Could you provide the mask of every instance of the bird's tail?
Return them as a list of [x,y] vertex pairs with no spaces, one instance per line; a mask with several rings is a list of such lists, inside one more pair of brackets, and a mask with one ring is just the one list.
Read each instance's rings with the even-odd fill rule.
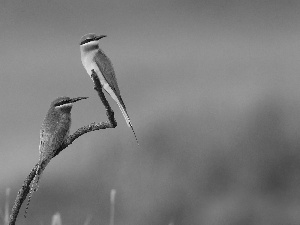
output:
[[116,101],[122,113],[124,118],[125,118],[126,124],[127,122],[128,127],[130,127],[135,137],[137,143],[139,146],[139,143],[136,135],[131,122],[128,114],[124,103],[120,95],[118,98],[118,101]]

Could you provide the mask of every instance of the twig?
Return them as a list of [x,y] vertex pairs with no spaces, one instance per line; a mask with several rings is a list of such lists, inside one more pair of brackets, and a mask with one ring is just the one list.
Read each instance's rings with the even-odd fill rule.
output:
[[[54,157],[58,155],[62,151],[70,145],[74,140],[78,138],[82,135],[89,132],[99,130],[101,129],[114,128],[118,125],[114,117],[114,113],[104,95],[100,81],[100,80],[93,70],[91,77],[94,83],[94,88],[97,92],[102,102],[105,107],[107,116],[109,121],[97,123],[92,123],[89,125],[80,128],[66,139],[63,143],[57,150]],[[36,169],[38,168],[38,162],[32,169],[27,177],[24,182],[21,189],[19,190],[11,212],[10,217],[9,225],[14,225],[16,221],[19,211],[30,190],[30,185],[36,173]]]

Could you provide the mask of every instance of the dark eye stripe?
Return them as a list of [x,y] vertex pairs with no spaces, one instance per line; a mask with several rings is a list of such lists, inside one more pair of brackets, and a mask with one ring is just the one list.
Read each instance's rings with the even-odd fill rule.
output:
[[58,106],[63,105],[69,103],[69,100],[65,100],[61,101],[55,104],[55,106]]
[[81,42],[80,45],[82,45],[89,42],[95,40],[90,38],[88,39],[86,39]]

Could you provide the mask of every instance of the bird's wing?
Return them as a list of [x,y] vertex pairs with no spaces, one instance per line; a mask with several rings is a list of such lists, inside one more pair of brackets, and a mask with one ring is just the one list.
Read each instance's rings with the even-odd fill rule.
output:
[[128,126],[131,127],[137,142],[138,144],[138,141],[129,117],[124,103],[122,99],[115,74],[113,67],[113,66],[110,60],[100,48],[94,58],[95,63],[98,67],[104,78],[107,82],[116,95],[117,99],[116,100],[114,96],[111,96],[117,103],[125,119]]
[[94,57],[94,60],[99,68],[103,76],[109,85],[114,91],[116,95],[120,98],[120,91],[118,86],[117,81],[113,67],[113,66],[110,60],[104,53],[104,52],[99,49],[99,50],[97,53],[96,57]]
[[41,129],[40,132],[40,139],[39,150],[40,154],[43,150],[45,146],[45,142],[44,137],[45,132],[44,129]]

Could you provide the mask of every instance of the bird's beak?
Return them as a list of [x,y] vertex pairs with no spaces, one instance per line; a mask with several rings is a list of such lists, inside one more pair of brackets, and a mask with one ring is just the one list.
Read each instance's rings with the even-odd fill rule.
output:
[[97,36],[93,39],[98,40],[99,40],[105,37],[108,37],[105,35],[99,35],[101,36]]
[[87,99],[89,97],[79,97],[71,99],[70,98],[70,103],[74,103],[75,102],[83,99]]

